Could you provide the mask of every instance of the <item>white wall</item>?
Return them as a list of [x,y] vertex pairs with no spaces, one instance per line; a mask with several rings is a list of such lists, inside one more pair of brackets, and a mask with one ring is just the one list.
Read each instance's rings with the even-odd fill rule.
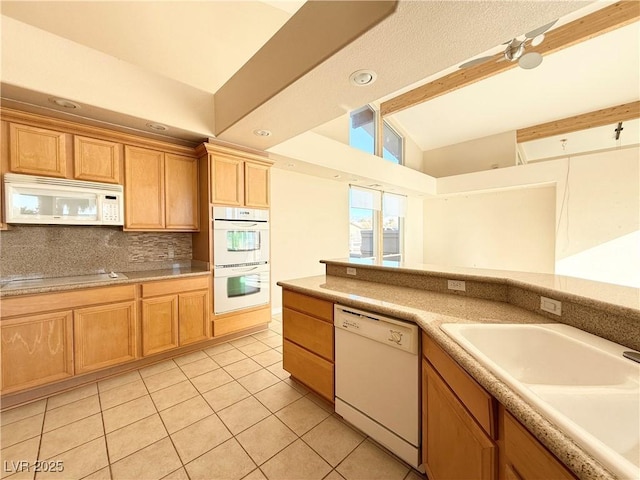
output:
[[630,148],[576,157],[565,161],[566,188],[557,194],[564,202],[561,212],[556,242],[557,248],[556,273],[631,286],[640,288],[640,148]]
[[[640,147],[633,147],[507,168],[437,179],[437,190],[440,195],[467,192],[473,199],[474,192],[516,187],[523,188],[533,184],[556,184],[555,213],[555,229],[550,234],[555,240],[555,273],[640,288]],[[430,233],[434,226],[425,205],[425,231]],[[427,256],[425,244],[425,261],[434,261]],[[506,253],[511,254],[508,244]],[[513,235],[520,234],[514,230]]]
[[[322,259],[345,258],[349,256],[349,183],[303,174],[280,168],[272,168],[271,176],[271,260],[272,309],[277,314],[282,307],[281,296],[281,288],[276,285],[277,281],[325,274],[325,265],[318,262]],[[423,243],[423,197],[408,197],[407,214],[405,221],[405,251],[406,261],[412,263],[422,263]]]
[[206,137],[214,135],[213,94],[190,87],[183,83],[150,72],[137,66],[3,15],[1,21],[2,48],[1,65],[2,82],[14,86],[57,97],[65,98],[84,104],[180,128]]
[[442,265],[549,273],[554,272],[555,186],[540,186],[531,188],[522,188],[488,192],[441,196],[425,200],[424,215],[424,262]]
[[507,167],[515,165],[516,157],[516,131],[508,131],[502,133],[436,149],[423,152],[423,164],[422,171],[437,178],[499,168]]
[[349,253],[349,240],[348,236],[349,214],[348,184],[327,179],[323,179],[278,168],[272,168],[271,173],[271,257],[272,310],[277,313],[281,307],[281,288],[276,286],[277,281],[324,274],[326,267],[318,262],[322,259],[345,258]]

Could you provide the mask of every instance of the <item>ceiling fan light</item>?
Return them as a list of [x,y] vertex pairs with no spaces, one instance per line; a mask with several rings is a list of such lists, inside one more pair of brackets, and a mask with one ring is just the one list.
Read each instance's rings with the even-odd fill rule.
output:
[[518,62],[519,66],[524,69],[531,69],[535,68],[541,64],[543,59],[542,55],[536,52],[530,52],[521,56]]
[[531,45],[535,47],[536,46],[540,45],[544,40],[545,36],[544,33],[543,33],[534,37],[531,42]]

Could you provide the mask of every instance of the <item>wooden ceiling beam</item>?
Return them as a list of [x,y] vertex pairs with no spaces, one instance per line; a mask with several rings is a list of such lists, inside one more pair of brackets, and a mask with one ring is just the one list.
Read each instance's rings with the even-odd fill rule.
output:
[[621,122],[637,118],[640,118],[640,101],[633,102],[587,113],[522,129],[516,131],[516,135],[517,143],[521,143],[580,130]]
[[[537,47],[527,46],[527,52],[537,52],[543,55],[547,55],[568,47],[633,23],[640,18],[640,3],[636,0],[623,0],[562,26],[547,32],[543,43]],[[492,59],[488,61],[470,68],[462,69],[390,99],[381,104],[380,111],[383,116],[390,115],[437,97],[516,67],[517,62],[497,61],[503,57],[503,51],[494,55]]]

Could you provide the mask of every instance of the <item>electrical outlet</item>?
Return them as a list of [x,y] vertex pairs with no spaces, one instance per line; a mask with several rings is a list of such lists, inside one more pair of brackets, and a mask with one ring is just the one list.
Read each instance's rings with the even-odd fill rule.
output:
[[348,267],[347,267],[346,271],[347,275],[356,275],[356,268]]
[[448,280],[448,289],[452,290],[461,291],[466,291],[466,288],[465,281],[457,280]]
[[540,299],[540,306],[541,310],[560,316],[561,316],[561,302],[547,297],[541,296]]

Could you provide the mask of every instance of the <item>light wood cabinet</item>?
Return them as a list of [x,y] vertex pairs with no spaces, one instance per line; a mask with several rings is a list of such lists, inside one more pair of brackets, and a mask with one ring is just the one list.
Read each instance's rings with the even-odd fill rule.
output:
[[164,230],[193,231],[199,229],[198,194],[198,175],[197,160],[190,157],[166,154],[161,151],[125,146],[125,228],[132,230]]
[[245,206],[255,208],[268,208],[270,204],[270,167],[265,165],[246,161],[244,165],[244,186]]
[[496,478],[497,454],[496,446],[491,439],[475,421],[452,391],[428,362],[423,360],[423,411],[423,460],[427,467],[428,476],[434,480],[471,478],[481,480],[492,480]]
[[10,156],[9,171],[17,173],[58,177],[66,177],[67,171],[68,156],[71,152],[70,143],[71,135],[60,132],[20,124],[10,123],[9,128],[10,150]]
[[1,325],[2,393],[4,394],[71,377],[74,373],[73,362],[73,333],[72,312],[68,310],[59,312],[25,316],[9,320],[4,320]]
[[137,358],[137,324],[135,312],[135,301],[78,309],[74,311],[74,338],[75,372],[79,374],[123,363]]
[[500,480],[576,480],[573,474],[517,420],[470,376],[467,372],[430,337],[422,332],[422,349],[424,357],[422,363],[422,455],[429,478],[433,480],[466,478]]
[[333,316],[333,303],[309,296],[283,289],[283,368],[295,378],[329,401],[334,403],[334,339]]
[[212,174],[212,179],[211,183],[212,187],[212,203],[222,204],[236,206],[242,206],[244,202],[244,173],[243,169],[244,161],[239,158],[235,158],[231,156],[216,154],[213,158],[212,166],[211,170]]
[[213,324],[213,336],[217,337],[237,332],[262,325],[266,326],[271,320],[271,309],[269,305],[265,307],[245,310],[236,312],[214,315]]
[[257,162],[238,156],[221,153],[215,153],[212,158],[211,179],[211,195],[212,203],[234,206],[244,206],[254,208],[269,208],[270,200],[270,164]]
[[144,356],[150,355],[193,343],[206,340],[211,337],[211,323],[210,316],[211,308],[209,288],[210,279],[207,275],[189,278],[151,282],[142,284],[142,297],[141,301],[142,319],[142,348]]
[[152,150],[125,146],[125,228],[144,230],[158,230],[164,228],[164,153]]
[[75,135],[74,140],[74,179],[118,184],[122,183],[121,179],[122,161],[122,144],[114,142]]
[[193,292],[178,294],[179,310],[179,344],[181,346],[208,339],[210,335],[210,318],[209,313],[210,309],[209,294],[208,290],[199,290]]
[[142,355],[145,356],[173,349],[178,347],[178,299],[176,295],[166,296],[141,300],[142,332]]
[[198,192],[198,162],[193,158],[184,156],[165,154],[164,176],[165,192],[165,228],[179,230],[197,230],[199,226],[199,214],[198,209],[199,205]]
[[544,480],[548,479],[563,480],[576,480],[575,476],[558,460],[506,410],[501,409],[502,413],[501,417],[503,421],[503,448],[501,453],[504,461],[503,472],[503,480]]

